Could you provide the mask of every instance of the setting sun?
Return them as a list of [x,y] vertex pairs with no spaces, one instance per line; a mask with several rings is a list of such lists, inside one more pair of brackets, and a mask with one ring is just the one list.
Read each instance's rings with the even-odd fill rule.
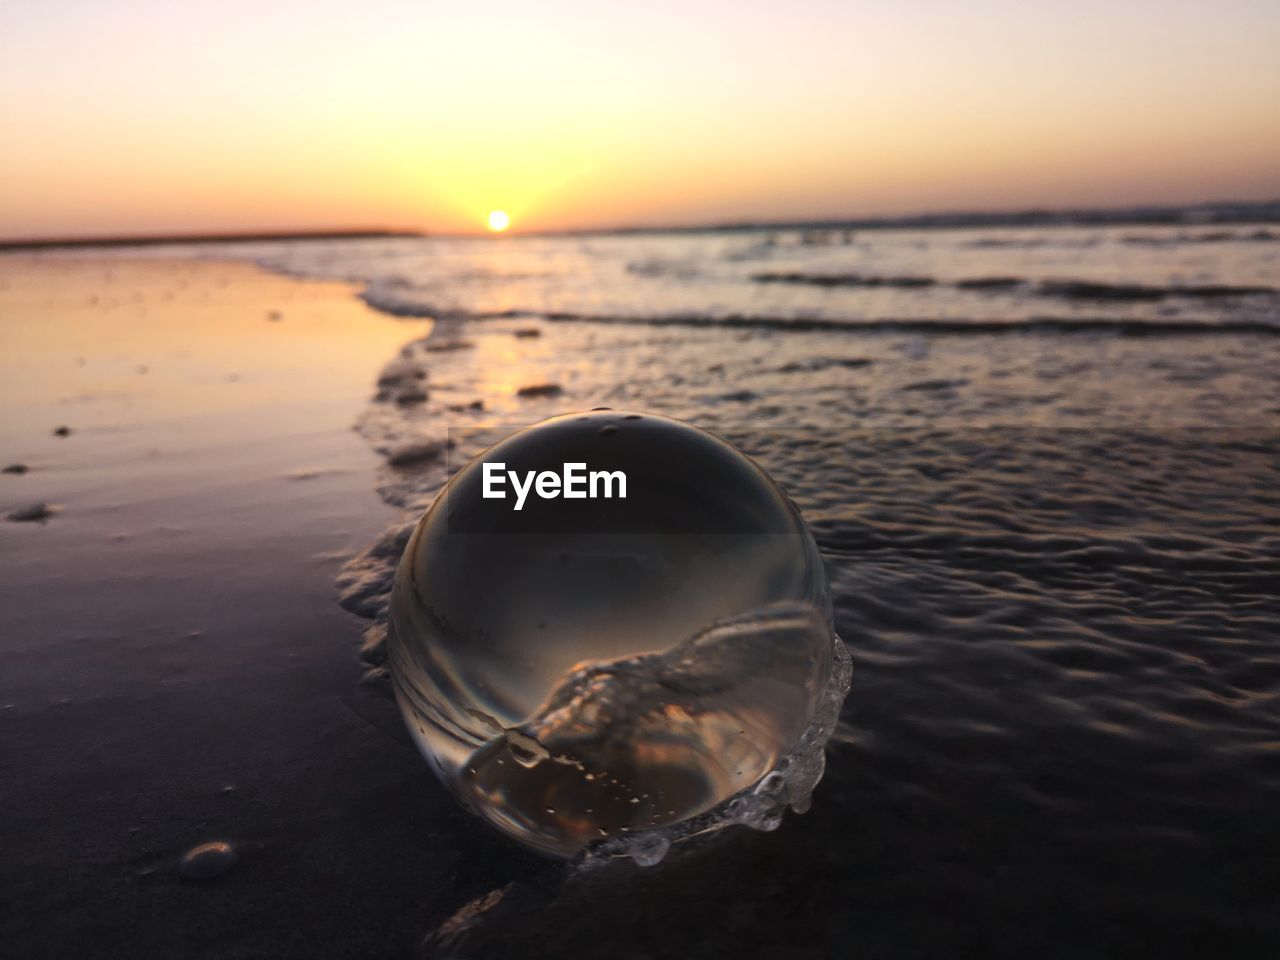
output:
[[496,210],[489,213],[487,223],[490,230],[494,232],[501,232],[506,230],[510,224],[510,219],[507,213],[499,210]]

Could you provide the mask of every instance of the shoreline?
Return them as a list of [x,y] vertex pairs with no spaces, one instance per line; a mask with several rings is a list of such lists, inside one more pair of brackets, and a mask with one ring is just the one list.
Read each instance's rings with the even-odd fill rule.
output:
[[[725,233],[762,231],[935,230],[982,228],[1041,228],[1095,226],[1184,226],[1190,228],[1254,225],[1264,227],[1280,223],[1280,198],[1248,201],[1212,200],[1199,203],[1103,207],[1027,208],[988,211],[964,210],[873,216],[825,216],[783,220],[753,219],[718,222],[614,225],[610,226],[512,231],[511,237],[556,237]],[[0,239],[0,253],[61,249],[285,241],[414,238],[471,239],[500,239],[494,234],[480,230],[463,232],[375,228],[323,228],[316,230],[272,230],[168,234],[110,237]]]
[[[4,943],[17,955],[57,956],[70,944],[93,945],[97,955],[226,956],[404,953],[416,906],[447,869],[422,835],[460,815],[416,754],[394,737],[395,709],[360,684],[359,623],[335,602],[335,573],[394,514],[375,493],[376,454],[351,427],[384,361],[413,330],[365,308],[344,285],[287,280],[247,265],[192,261],[0,262],[8,341],[0,458],[29,466],[26,474],[0,476],[4,507],[39,498],[59,511],[43,523],[2,522],[0,556],[0,732],[8,774],[0,841],[6,852]],[[187,850],[217,840],[231,844],[240,861],[224,876],[204,884],[184,877],[179,864]],[[404,857],[405,844],[421,845],[420,856]]]
[[350,240],[425,237],[425,233],[414,230],[362,229],[325,229],[313,231],[304,230],[258,231],[197,234],[176,234],[0,239],[0,254],[37,252],[49,250],[103,249],[190,245],[327,240]]

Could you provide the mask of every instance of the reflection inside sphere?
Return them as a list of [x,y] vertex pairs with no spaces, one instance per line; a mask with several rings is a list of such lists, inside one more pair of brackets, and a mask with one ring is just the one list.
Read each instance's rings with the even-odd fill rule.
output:
[[[605,838],[646,838],[635,851],[666,850],[661,830],[708,815],[767,778],[799,745],[810,745],[803,801],[821,773],[821,741],[812,760],[816,724],[832,727],[844,686],[831,709],[831,686],[843,649],[832,634],[830,601],[820,556],[798,510],[761,469],[729,444],[691,425],[654,415],[605,410],[559,417],[510,435],[460,470],[420,521],[402,558],[392,596],[389,653],[396,694],[410,731],[438,775],[468,807],[509,835],[546,853],[568,857]],[[545,471],[562,474],[566,463],[625,476],[625,497],[542,497],[533,486],[518,511],[512,498],[486,497],[485,464],[500,464],[518,478]]]

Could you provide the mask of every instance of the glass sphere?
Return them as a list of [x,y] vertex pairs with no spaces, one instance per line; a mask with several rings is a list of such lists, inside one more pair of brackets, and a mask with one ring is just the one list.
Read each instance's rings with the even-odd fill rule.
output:
[[[689,424],[654,415],[605,410],[557,417],[508,436],[460,469],[419,522],[400,562],[391,600],[389,658],[397,699],[412,736],[442,781],[474,812],[519,841],[550,854],[569,857],[608,837],[646,838],[635,846],[637,860],[667,849],[666,828],[703,816],[768,779],[802,740],[813,740],[815,719],[826,704],[824,742],[848,682],[830,708],[833,663],[843,652],[832,631],[830,598],[821,558],[797,507],[757,465],[726,442]],[[821,742],[807,768],[809,791],[821,773]]]

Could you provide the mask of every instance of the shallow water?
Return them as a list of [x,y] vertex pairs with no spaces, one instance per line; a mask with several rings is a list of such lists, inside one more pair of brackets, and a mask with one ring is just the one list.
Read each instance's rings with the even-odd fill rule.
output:
[[831,580],[837,629],[854,655],[854,683],[812,812],[768,836],[746,834],[669,861],[651,879],[566,880],[552,905],[537,896],[545,880],[525,865],[485,873],[495,887],[443,926],[438,949],[518,956],[640,945],[651,955],[885,952],[1081,955],[1272,955],[1280,937],[1280,814],[1280,373],[1280,249],[1274,225],[875,231],[807,236],[794,231],[471,241],[438,239],[252,247],[235,252],[295,274],[363,281],[367,303],[402,316],[434,318],[428,337],[410,326],[357,424],[384,459],[378,490],[405,518],[349,566],[340,579],[345,606],[372,620],[364,652],[376,678],[390,577],[413,521],[470,451],[471,428],[524,425],[556,413],[605,405],[665,413],[718,432],[756,458],[799,504],[814,532]]
[[1273,325],[1276,318],[1280,231],[1269,225],[1240,224],[1222,227],[1150,226],[999,228],[932,230],[757,230],[672,234],[627,234],[574,237],[432,238],[241,248],[271,267],[304,276],[342,278],[368,283],[364,298],[377,309],[408,316],[549,316],[561,319],[735,323],[790,327],[808,324],[850,326],[884,323],[1023,324],[1045,320],[1229,326]]
[[[671,892],[706,871],[740,870],[733,896],[761,906],[775,869],[822,902],[854,895],[872,904],[908,883],[965,906],[959,942],[986,947],[1009,910],[1023,910],[1009,940],[1065,956],[1159,941],[1186,946],[1201,932],[1242,953],[1279,941],[1280,868],[1266,850],[1280,840],[1280,620],[1280,244],[1268,226],[1213,230],[1186,227],[1005,229],[832,234],[820,239],[788,234],[385,242],[317,256],[300,246],[267,258],[277,269],[366,280],[368,303],[399,314],[436,317],[430,336],[407,342],[391,371],[413,368],[424,397],[400,397],[394,376],[360,417],[360,430],[388,457],[379,492],[413,519],[467,454],[467,429],[605,405],[649,410],[692,421],[740,445],[788,490],[812,526],[831,580],[837,629],[853,652],[854,680],[837,746],[809,817],[785,832],[789,846],[670,873],[670,888],[595,890],[596,921],[579,920],[572,891],[563,894],[558,922],[487,906],[455,922],[493,954],[646,936],[623,905],[634,896],[676,917],[652,950],[679,953],[697,922]],[[404,532],[393,531],[348,568],[346,604],[378,619]],[[926,949],[940,942],[902,901],[857,920],[862,937]],[[844,926],[809,927],[786,905],[775,916],[791,942],[829,953]],[[761,952],[757,940],[728,931],[703,946]],[[821,862],[822,894],[804,879]]]

